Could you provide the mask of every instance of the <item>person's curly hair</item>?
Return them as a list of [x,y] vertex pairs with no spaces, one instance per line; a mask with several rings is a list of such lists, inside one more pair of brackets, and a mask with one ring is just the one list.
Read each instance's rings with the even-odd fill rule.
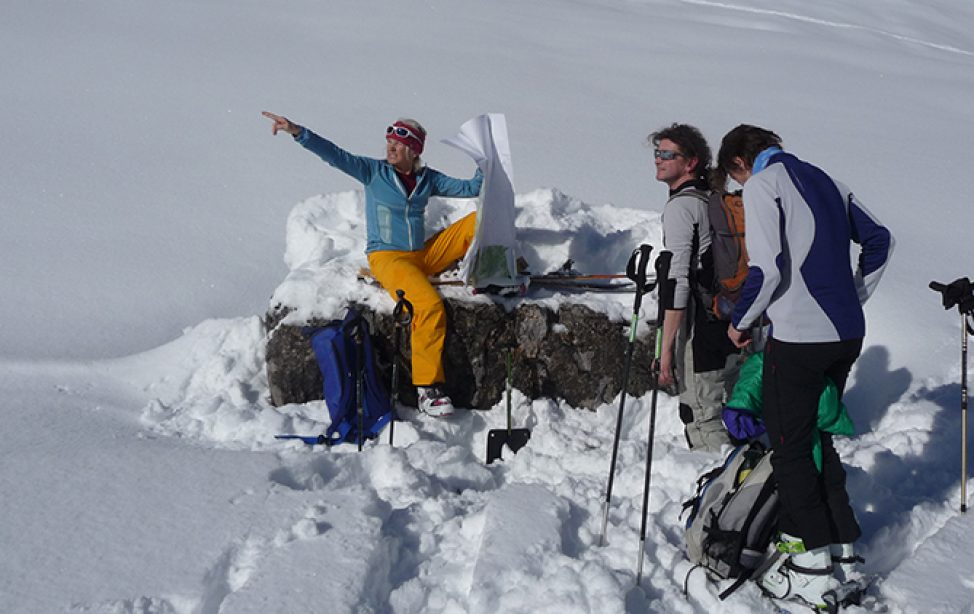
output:
[[698,178],[706,180],[709,174],[712,161],[711,151],[703,135],[696,127],[685,124],[674,123],[668,127],[663,128],[652,133],[646,138],[653,147],[657,147],[662,140],[667,139],[676,144],[679,148],[681,153],[689,159],[695,157],[698,161],[693,173]]

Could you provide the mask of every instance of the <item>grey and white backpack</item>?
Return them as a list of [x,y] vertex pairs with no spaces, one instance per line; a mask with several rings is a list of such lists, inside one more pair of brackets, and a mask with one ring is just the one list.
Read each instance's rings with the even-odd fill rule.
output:
[[734,448],[721,466],[699,477],[695,496],[683,504],[684,510],[689,510],[685,534],[687,557],[698,567],[704,567],[711,577],[717,579],[738,579],[719,596],[724,599],[747,580],[764,559],[776,527],[778,516],[778,497],[771,466],[771,451],[758,441],[753,441]]

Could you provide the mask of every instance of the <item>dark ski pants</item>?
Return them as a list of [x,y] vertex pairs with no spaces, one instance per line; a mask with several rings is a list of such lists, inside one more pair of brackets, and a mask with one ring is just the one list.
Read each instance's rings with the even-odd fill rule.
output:
[[763,377],[764,418],[773,449],[772,464],[779,492],[780,509],[779,530],[801,539],[808,550],[834,543],[852,543],[860,537],[861,530],[855,518],[846,489],[846,475],[829,434],[821,432],[823,459],[821,474],[816,468],[812,453],[819,399],[824,389],[825,377],[829,377],[838,387],[840,399],[850,371],[862,348],[862,339],[824,343],[789,343],[771,339],[766,347]]

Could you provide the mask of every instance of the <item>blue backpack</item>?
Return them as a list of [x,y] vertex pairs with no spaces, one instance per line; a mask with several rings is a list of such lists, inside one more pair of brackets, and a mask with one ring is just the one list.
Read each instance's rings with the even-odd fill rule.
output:
[[[332,420],[321,443],[331,446],[341,442],[359,442],[359,422],[357,396],[359,377],[364,390],[362,425],[363,439],[373,439],[392,418],[392,409],[389,395],[380,379],[376,368],[369,324],[357,310],[349,308],[344,320],[334,320],[322,327],[305,329],[305,335],[309,337],[323,378],[323,393]],[[361,346],[355,341],[356,333],[361,337]],[[360,347],[364,356],[358,356]]]

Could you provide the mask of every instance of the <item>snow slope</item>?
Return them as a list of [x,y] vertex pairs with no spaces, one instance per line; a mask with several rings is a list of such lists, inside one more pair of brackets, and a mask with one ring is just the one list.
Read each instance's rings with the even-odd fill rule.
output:
[[[438,141],[476,113],[503,112],[509,121],[524,250],[540,270],[574,257],[582,271],[618,270],[637,242],[658,243],[658,215],[666,189],[653,180],[644,135],[674,120],[696,123],[715,145],[726,130],[745,120],[775,129],[791,150],[845,180],[897,236],[897,254],[867,312],[869,334],[846,396],[861,435],[841,443],[869,570],[879,575],[869,610],[897,612],[974,612],[974,576],[963,563],[974,546],[971,516],[959,514],[960,385],[958,324],[925,285],[971,274],[970,213],[963,190],[953,189],[974,134],[971,109],[974,9],[958,0],[835,1],[579,0],[312,3],[148,2],[43,0],[6,6],[0,25],[1,106],[0,272],[0,418],[5,426],[0,445],[0,611],[20,613],[445,612],[771,612],[774,607],[749,586],[722,604],[700,574],[691,575],[685,597],[679,510],[695,478],[719,457],[685,451],[674,398],[660,396],[644,582],[633,587],[650,397],[631,400],[626,409],[606,548],[595,545],[617,406],[586,412],[549,399],[530,402],[515,391],[515,420],[533,429],[530,445],[501,464],[482,464],[487,430],[503,425],[501,408],[437,422],[407,411],[394,446],[314,451],[272,440],[275,432],[317,432],[326,413],[322,405],[268,407],[260,316],[276,299],[296,302],[305,313],[330,313],[351,292],[372,292],[348,281],[363,257],[357,186],[282,137],[274,140],[259,110],[282,112],[357,152],[380,155],[384,123],[403,115],[419,117],[432,135],[425,158],[436,168],[464,177],[473,165]],[[631,296],[584,295],[581,299],[621,319],[631,310]],[[434,226],[464,212],[462,201],[440,201],[429,222]],[[377,291],[365,297],[384,309],[392,304]],[[565,297],[541,293],[537,298],[555,305]]]

